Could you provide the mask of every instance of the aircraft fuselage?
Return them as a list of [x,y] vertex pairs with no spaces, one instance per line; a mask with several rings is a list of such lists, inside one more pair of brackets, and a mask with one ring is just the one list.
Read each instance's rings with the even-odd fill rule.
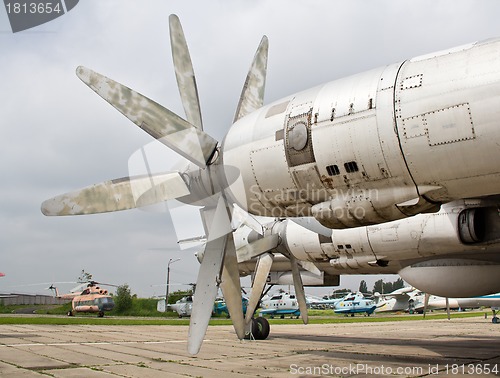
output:
[[500,139],[500,40],[491,40],[415,58],[328,83],[296,94],[270,104],[236,122],[229,131],[222,146],[225,167],[237,167],[243,183],[231,183],[230,190],[234,200],[243,208],[256,215],[279,217],[292,216],[313,216],[328,228],[342,228],[373,224],[398,219],[425,211],[437,211],[439,204],[462,198],[476,198],[500,193],[500,149],[497,144]]

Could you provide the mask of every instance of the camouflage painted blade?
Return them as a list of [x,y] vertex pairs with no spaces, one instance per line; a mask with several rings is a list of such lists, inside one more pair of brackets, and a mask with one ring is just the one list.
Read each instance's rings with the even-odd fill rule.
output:
[[297,301],[299,305],[300,314],[304,324],[308,324],[308,319],[306,299],[303,285],[297,261],[293,254],[289,254],[289,258],[291,263],[293,280]]
[[80,66],[76,71],[79,78],[100,96],[147,133],[201,168],[205,167],[215,152],[217,141],[201,130],[192,125],[174,113],[139,93],[104,76],[84,67]]
[[181,176],[176,172],[160,174],[121,178],[94,185],[44,201],[41,209],[43,214],[49,216],[78,215],[120,211],[153,204],[172,199],[181,197],[189,194],[189,190]]
[[190,55],[182,27],[178,17],[172,13],[169,18],[171,48],[177,82],[183,106],[187,117],[187,121],[199,129],[203,130],[201,111],[195,76]]
[[233,326],[237,335],[240,340],[244,338],[245,334],[245,323],[242,306],[242,296],[239,272],[234,243],[233,234],[229,232],[226,244],[223,265],[221,288]]
[[233,122],[235,122],[242,117],[262,107],[263,103],[265,88],[268,53],[268,40],[266,36],[263,36],[255,55],[244,85],[240,98]]
[[220,276],[224,251],[227,240],[227,235],[221,237],[207,242],[200,267],[196,284],[196,291],[193,300],[193,304],[188,335],[188,352],[194,355],[198,353],[201,347],[211,316],[218,289],[218,280]]
[[203,208],[200,212],[207,237],[207,241],[203,255],[197,280],[196,289],[194,296],[188,338],[188,352],[192,354],[197,354],[201,347],[211,316],[221,277],[222,266],[228,241],[228,235],[232,234],[230,215],[223,195],[219,195],[217,206]]
[[271,253],[267,253],[259,257],[257,265],[251,293],[249,301],[247,305],[247,309],[245,318],[245,322],[248,324],[251,320],[258,305],[262,295],[273,261],[274,257]]
[[298,262],[302,268],[317,276],[321,276],[321,272],[313,262],[307,261],[301,261],[299,260]]
[[279,234],[272,234],[245,245],[241,247],[236,251],[238,263],[244,262],[249,260],[271,250],[275,248],[279,245]]

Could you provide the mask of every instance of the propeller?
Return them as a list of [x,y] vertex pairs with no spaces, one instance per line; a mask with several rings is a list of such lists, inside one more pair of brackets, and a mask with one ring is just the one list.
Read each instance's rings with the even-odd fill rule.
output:
[[447,318],[449,321],[450,319],[450,308],[449,299],[447,296],[445,299],[446,304]]
[[[168,109],[138,92],[107,77],[82,66],[77,68],[76,74],[86,85],[131,121],[150,135],[192,163],[184,170],[129,177],[107,181],[49,199],[42,204],[42,212],[46,215],[79,215],[126,210],[178,198],[185,203],[202,206],[200,213],[205,230],[206,240],[204,250],[200,252],[200,268],[196,284],[188,338],[188,350],[192,355],[199,352],[207,329],[217,291],[221,288],[238,337],[242,339],[262,294],[273,259],[272,250],[280,247],[281,240],[280,233],[286,233],[288,221],[278,220],[269,227],[265,227],[253,217],[248,215],[241,220],[241,212],[227,198],[225,190],[239,175],[236,168],[223,165],[223,153],[217,141],[204,131],[198,92],[192,63],[182,27],[177,16],[171,15],[169,19],[171,47],[176,77],[186,120]],[[266,80],[268,49],[268,38],[264,36],[259,45],[245,80],[234,118],[235,122],[262,106]],[[288,257],[291,263],[296,295],[304,324],[308,322],[305,296],[299,266],[316,274],[320,272],[313,263],[299,261],[284,247],[278,250]],[[259,259],[246,318],[243,317],[238,263],[255,257]],[[257,236],[245,247],[236,251],[233,238],[234,217],[240,218],[240,223],[249,226]],[[302,222],[307,228],[318,229],[317,224],[309,220]],[[330,231],[320,230],[325,234],[332,236]]]
[[246,322],[248,327],[262,295],[274,258],[272,251],[278,251],[290,260],[292,271],[292,275],[296,297],[301,315],[304,324],[308,324],[307,306],[305,293],[299,266],[308,271],[316,275],[321,275],[320,271],[312,262],[299,260],[290,252],[290,248],[286,244],[287,232],[294,232],[300,225],[287,219],[285,220],[278,220],[262,227],[264,231],[263,235],[259,235],[255,241],[249,235],[248,239],[249,243],[238,249],[237,253],[239,262],[247,261],[258,256],[253,282],[251,294],[247,305]]
[[[429,301],[430,297],[430,294],[426,293],[425,292],[424,300],[424,304],[423,317],[425,318]],[[445,299],[447,315],[447,319],[449,320],[451,319],[450,310],[449,298],[447,296]]]
[[[233,204],[226,197],[224,190],[230,184],[239,173],[224,165],[218,142],[203,130],[201,110],[195,76],[183,30],[177,16],[171,15],[169,19],[171,47],[176,77],[182,102],[186,115],[185,119],[138,92],[107,77],[82,66],[76,69],[77,76],[92,90],[144,131],[192,163],[186,170],[132,177],[108,181],[49,199],[42,204],[42,212],[46,215],[79,215],[124,210],[182,197],[183,202],[204,206],[200,212],[205,229],[206,241],[197,281],[189,330],[188,349],[193,355],[199,352],[210,318],[213,304],[220,284],[237,336],[243,339],[245,331],[237,257],[231,228]],[[263,103],[267,67],[268,39],[263,36],[247,75],[234,118],[235,121],[261,107]]]

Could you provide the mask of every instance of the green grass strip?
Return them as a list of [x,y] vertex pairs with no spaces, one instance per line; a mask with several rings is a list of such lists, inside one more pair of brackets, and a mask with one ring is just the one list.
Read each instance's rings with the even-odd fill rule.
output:
[[[4,324],[61,325],[189,325],[189,319],[147,318],[107,317],[102,318],[86,316],[67,317],[65,316],[0,316],[0,325]],[[423,315],[405,315],[373,316],[367,317],[363,316],[347,317],[335,315],[336,316],[322,316],[314,315],[309,317],[309,324],[318,324],[372,322],[381,322],[423,320]],[[481,311],[474,312],[464,312],[452,313],[451,318],[484,317],[485,312]],[[270,324],[302,324],[302,319],[269,319]],[[209,325],[230,325],[232,324],[230,319],[212,319]],[[424,320],[447,319],[446,313],[439,313],[437,314],[428,314]]]

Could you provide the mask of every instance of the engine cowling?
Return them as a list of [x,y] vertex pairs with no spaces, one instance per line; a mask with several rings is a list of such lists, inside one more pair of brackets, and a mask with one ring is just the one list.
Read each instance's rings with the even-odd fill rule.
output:
[[406,267],[399,271],[399,274],[406,282],[424,292],[434,295],[453,298],[470,297],[496,293],[500,291],[500,264],[496,263],[475,260],[461,259],[437,259],[414,264]]
[[486,230],[486,209],[480,208],[474,208],[470,209],[466,209],[459,214],[458,221],[458,229],[460,238],[463,243],[469,244],[483,242],[485,238]]

